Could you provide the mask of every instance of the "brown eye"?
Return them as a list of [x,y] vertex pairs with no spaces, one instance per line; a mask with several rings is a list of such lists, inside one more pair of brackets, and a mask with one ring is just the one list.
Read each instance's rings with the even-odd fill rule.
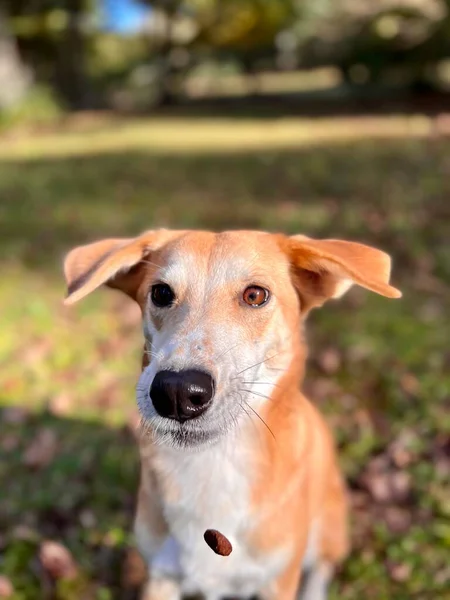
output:
[[245,289],[243,294],[243,298],[244,302],[250,306],[255,307],[259,307],[265,304],[268,300],[270,295],[268,290],[259,286],[250,286]]
[[174,301],[175,295],[173,291],[168,284],[154,284],[151,289],[151,299],[154,305],[161,308],[170,306]]

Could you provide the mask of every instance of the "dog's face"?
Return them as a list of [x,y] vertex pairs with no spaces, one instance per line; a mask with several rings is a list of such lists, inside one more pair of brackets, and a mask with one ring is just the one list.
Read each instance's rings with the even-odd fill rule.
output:
[[145,342],[145,365],[137,386],[137,394],[140,411],[155,440],[173,445],[194,446],[212,442],[226,435],[244,420],[258,414],[259,405],[269,401],[272,393],[288,372],[298,372],[301,359],[301,320],[311,307],[322,304],[327,298],[340,296],[355,282],[387,296],[399,296],[398,292],[389,285],[389,257],[377,250],[348,242],[310,240],[302,236],[289,237],[260,232],[175,232],[162,230],[148,233],[133,240],[110,240],[75,249],[66,260],[66,274],[69,285],[68,301],[75,301],[103,283],[121,289],[138,301],[142,311]]
[[141,414],[162,439],[188,444],[195,444],[213,440],[226,433],[243,418],[248,419],[253,410],[258,411],[257,405],[269,397],[280,375],[287,369],[294,354],[299,332],[299,301],[291,279],[289,261],[273,236],[262,233],[233,232],[218,235],[207,233],[188,233],[172,241],[153,255],[146,283],[147,292],[143,305],[144,331],[150,363],[143,371],[138,384],[138,400]]

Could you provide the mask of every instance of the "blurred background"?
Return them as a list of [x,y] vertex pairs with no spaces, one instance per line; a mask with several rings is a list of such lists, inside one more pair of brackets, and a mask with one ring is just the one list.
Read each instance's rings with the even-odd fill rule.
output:
[[305,389],[326,414],[335,432],[352,499],[353,552],[332,588],[333,600],[424,600],[449,598],[450,502],[448,491],[450,476],[450,290],[450,0],[441,0],[5,0],[0,3],[0,497],[0,596],[17,600],[134,600],[143,572],[129,544],[139,461],[132,432],[136,421],[134,386],[139,371],[141,335],[136,307],[113,291],[100,291],[70,310],[63,307],[62,257],[73,246],[105,236],[129,236],[151,227],[253,228],[351,239],[373,244],[393,254],[393,283],[405,292],[402,301],[391,301],[354,288],[342,301],[329,304],[309,317],[310,359]]

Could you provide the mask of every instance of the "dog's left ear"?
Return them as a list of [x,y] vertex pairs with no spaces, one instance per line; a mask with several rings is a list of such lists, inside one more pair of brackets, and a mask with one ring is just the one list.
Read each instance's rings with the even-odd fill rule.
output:
[[168,230],[156,230],[147,232],[134,239],[107,239],[78,247],[69,252],[64,262],[64,271],[68,288],[65,304],[73,304],[99,287],[104,284],[124,292],[133,298],[142,280],[142,268],[146,257],[167,241],[180,233]]
[[302,310],[306,311],[313,307],[322,305],[327,299],[341,297],[354,283],[386,297],[393,298],[398,298],[402,295],[399,290],[389,284],[391,265],[391,260],[389,255],[375,248],[358,243],[333,239],[317,240],[298,235],[287,238],[287,251],[291,262],[294,282],[302,301]]

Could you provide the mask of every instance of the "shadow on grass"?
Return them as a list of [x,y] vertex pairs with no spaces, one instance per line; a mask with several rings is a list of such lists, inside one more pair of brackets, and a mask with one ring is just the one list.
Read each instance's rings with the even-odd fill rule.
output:
[[240,119],[254,118],[267,119],[297,117],[315,118],[345,116],[406,115],[421,115],[435,116],[447,111],[449,103],[449,93],[427,92],[419,93],[407,90],[387,89],[374,86],[359,89],[342,86],[325,90],[305,92],[265,93],[242,96],[217,97],[211,96],[186,100],[172,106],[158,109],[153,114],[167,116],[177,116],[198,119],[214,117],[218,118],[222,117]]
[[[130,599],[136,596],[137,586],[125,569],[138,477],[138,454],[135,441],[128,428],[112,429],[100,423],[57,417],[48,413],[31,413],[18,408],[0,409],[0,487],[1,491],[0,520],[1,572],[12,580],[18,598],[37,598],[46,599],[62,597],[66,599],[115,598]],[[44,540],[55,540],[71,550],[76,563],[77,576],[74,580],[54,582],[51,568],[46,570],[39,559],[39,550]],[[68,570],[63,564],[58,571]]]

